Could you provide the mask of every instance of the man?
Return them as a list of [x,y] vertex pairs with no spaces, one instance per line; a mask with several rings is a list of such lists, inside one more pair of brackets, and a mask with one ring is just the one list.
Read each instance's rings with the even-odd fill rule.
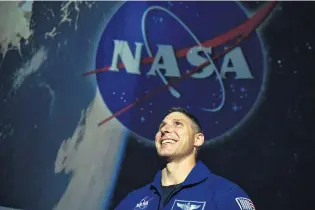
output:
[[157,173],[152,183],[147,185],[128,194],[124,200],[119,204],[116,210],[211,210],[254,210],[255,208],[248,196],[240,187],[224,178],[214,174],[200,161],[197,162],[196,158],[198,150],[204,142],[204,136],[199,121],[191,114],[186,110],[182,108],[171,108],[168,112],[161,124],[155,138],[155,143],[158,154],[165,162],[165,167]]

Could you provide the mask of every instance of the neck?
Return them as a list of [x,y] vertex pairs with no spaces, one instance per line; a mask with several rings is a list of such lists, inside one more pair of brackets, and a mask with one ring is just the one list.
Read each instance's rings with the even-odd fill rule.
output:
[[190,172],[194,167],[196,165],[196,161],[194,157],[186,157],[179,160],[175,160],[168,162],[167,162],[165,167],[162,171],[162,176],[161,180],[162,186],[166,186],[179,184],[185,181],[185,180]]

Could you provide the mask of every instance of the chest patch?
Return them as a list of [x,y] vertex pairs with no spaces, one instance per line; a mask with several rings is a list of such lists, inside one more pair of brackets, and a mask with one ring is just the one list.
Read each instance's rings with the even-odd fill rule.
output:
[[175,200],[173,205],[171,209],[172,210],[204,210],[204,209],[206,205],[206,201],[195,201],[179,200]]
[[138,202],[135,207],[134,210],[143,210],[147,208],[149,204],[152,199],[152,197],[146,196]]

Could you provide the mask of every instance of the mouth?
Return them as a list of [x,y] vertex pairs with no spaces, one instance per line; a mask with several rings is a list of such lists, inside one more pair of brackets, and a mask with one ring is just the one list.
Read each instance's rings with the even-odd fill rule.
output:
[[161,145],[171,144],[175,144],[177,141],[173,139],[165,139],[161,140],[160,144],[161,142]]

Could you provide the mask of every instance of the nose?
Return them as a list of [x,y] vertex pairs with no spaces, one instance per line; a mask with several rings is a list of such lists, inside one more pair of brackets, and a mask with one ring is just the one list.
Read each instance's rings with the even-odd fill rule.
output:
[[165,124],[161,129],[161,131],[162,135],[166,133],[171,133],[172,131],[172,126],[168,124]]

